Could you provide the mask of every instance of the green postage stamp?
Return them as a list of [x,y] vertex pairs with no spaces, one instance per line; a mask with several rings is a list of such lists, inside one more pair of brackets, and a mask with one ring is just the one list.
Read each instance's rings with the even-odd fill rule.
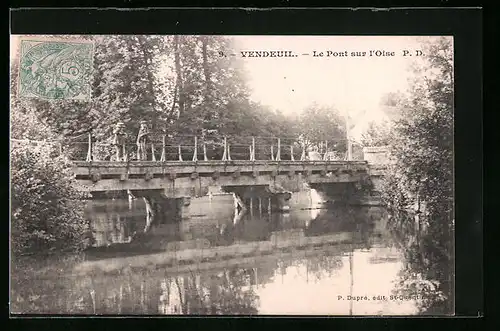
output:
[[38,40],[20,40],[20,57],[18,93],[20,97],[31,98],[54,99],[68,99],[85,101],[90,99],[91,95],[91,90],[93,67],[93,56],[94,48],[93,43],[89,42]]

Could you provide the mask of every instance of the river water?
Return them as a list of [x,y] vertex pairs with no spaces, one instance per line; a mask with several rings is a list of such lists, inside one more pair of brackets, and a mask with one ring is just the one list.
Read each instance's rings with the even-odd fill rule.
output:
[[[290,213],[269,213],[264,206],[239,214],[235,212],[232,195],[193,198],[191,202],[191,218],[159,225],[146,236],[132,238],[145,226],[145,207],[142,200],[94,200],[89,203],[88,214],[92,221],[93,247],[82,254],[29,262],[29,271],[13,271],[11,286],[11,308],[13,313],[87,314],[136,314],[145,315],[172,314],[347,315],[410,315],[418,313],[418,297],[393,297],[404,269],[405,259],[387,228],[387,216],[381,207],[346,206],[339,204],[325,205],[313,190],[293,194]],[[211,259],[189,258],[182,260],[181,256],[202,256],[211,249],[219,250],[217,257]],[[251,244],[269,247],[260,251],[244,251]],[[271,247],[266,245],[277,238],[286,244]],[[315,240],[316,244],[300,245],[300,240]],[[168,258],[173,255],[180,257],[178,263]]]

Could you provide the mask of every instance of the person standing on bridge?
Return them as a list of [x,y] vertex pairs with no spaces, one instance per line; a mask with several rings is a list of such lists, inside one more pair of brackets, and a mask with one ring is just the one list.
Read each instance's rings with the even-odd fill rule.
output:
[[126,135],[125,130],[125,124],[121,122],[118,122],[115,127],[113,131],[114,136],[112,144],[115,146],[116,156],[116,161],[126,161],[125,156],[125,145],[127,133]]
[[140,160],[147,160],[147,148],[146,150],[149,134],[150,134],[148,126],[146,121],[141,121],[140,124],[140,128],[137,139],[137,159]]

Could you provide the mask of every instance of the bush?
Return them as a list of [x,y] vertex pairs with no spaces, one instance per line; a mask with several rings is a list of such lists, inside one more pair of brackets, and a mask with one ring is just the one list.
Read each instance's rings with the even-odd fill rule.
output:
[[37,147],[22,145],[11,149],[11,249],[14,254],[24,254],[36,252],[49,252],[55,250],[79,249],[85,245],[85,236],[89,228],[83,212],[84,204],[83,195],[75,189],[75,183],[70,172],[69,165],[63,157],[51,157],[52,147]]

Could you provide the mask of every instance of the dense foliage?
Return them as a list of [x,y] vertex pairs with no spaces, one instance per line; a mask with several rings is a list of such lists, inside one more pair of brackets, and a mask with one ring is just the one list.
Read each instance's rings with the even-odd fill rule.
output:
[[394,162],[387,175],[383,195],[394,228],[401,238],[407,255],[408,267],[412,272],[405,273],[408,277],[402,280],[401,285],[403,291],[426,296],[421,308],[423,312],[431,313],[442,312],[449,313],[453,311],[453,245],[454,239],[453,168],[453,47],[449,38],[441,38],[436,42],[423,44],[426,60],[415,67],[415,78],[407,95],[398,101],[398,106],[403,114],[395,123],[390,138],[390,152]]
[[60,144],[56,143],[57,136],[45,122],[38,117],[34,109],[25,107],[26,101],[14,99],[11,109],[11,151],[10,155],[11,185],[11,251],[15,256],[34,253],[46,253],[51,251],[72,250],[85,247],[88,224],[83,215],[83,206],[82,195],[75,188],[75,182],[66,159],[60,152]]
[[390,123],[386,122],[378,123],[371,122],[366,130],[362,133],[361,138],[361,145],[368,147],[377,147],[386,146],[390,144]]
[[[148,121],[153,131],[166,133],[173,136],[186,135],[200,135],[210,130],[221,136],[297,136],[305,130],[309,139],[324,140],[334,138],[341,134],[343,125],[340,117],[324,108],[314,105],[305,110],[299,118],[288,117],[282,113],[254,102],[249,97],[251,91],[247,85],[245,71],[240,59],[233,57],[224,57],[219,54],[220,50],[228,51],[235,47],[231,38],[220,36],[147,36],[136,35],[90,36],[81,37],[95,42],[94,67],[94,77],[91,102],[61,100],[52,101],[36,100],[20,100],[15,97],[17,69],[16,63],[11,64],[12,80],[12,106],[24,112],[30,110],[41,120],[47,123],[54,132],[65,137],[76,136],[91,130],[98,142],[107,143],[111,142],[113,126],[119,121],[124,122],[130,145],[134,143],[141,119]],[[170,142],[174,144],[192,143],[192,138],[187,137],[182,141]],[[321,125],[317,131],[314,125]]]
[[88,229],[88,225],[83,216],[83,204],[80,193],[76,190],[68,166],[62,157],[51,157],[50,152],[51,147],[40,147],[23,145],[12,148],[11,155],[11,247],[13,254],[40,253],[55,250],[63,250],[83,247],[85,243],[85,235]]
[[299,114],[297,121],[297,132],[299,132],[307,143],[306,145],[315,145],[329,140],[330,147],[340,151],[346,151],[346,124],[344,119],[337,109],[333,109],[330,107],[321,106],[317,104],[313,103]]

